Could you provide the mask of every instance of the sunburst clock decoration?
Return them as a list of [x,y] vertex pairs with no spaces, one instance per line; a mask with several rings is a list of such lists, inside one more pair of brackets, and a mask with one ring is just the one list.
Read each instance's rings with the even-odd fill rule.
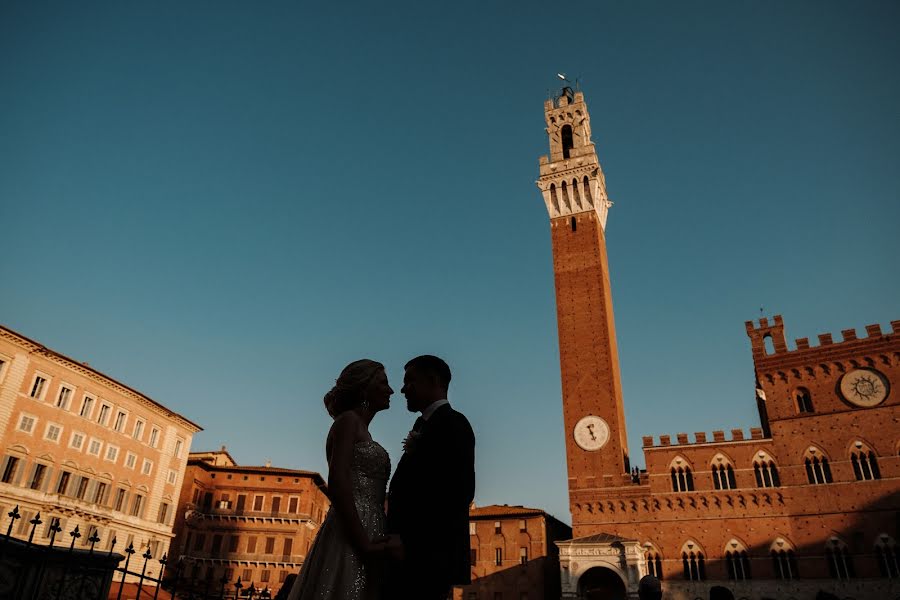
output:
[[845,400],[859,407],[872,407],[878,405],[886,399],[889,391],[889,384],[884,375],[873,369],[856,369],[845,374],[841,379],[839,386],[841,394]]

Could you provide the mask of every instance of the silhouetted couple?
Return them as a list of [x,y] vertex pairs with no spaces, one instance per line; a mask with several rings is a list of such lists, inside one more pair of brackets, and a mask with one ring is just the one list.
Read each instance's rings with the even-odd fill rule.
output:
[[328,490],[331,506],[288,597],[292,600],[446,600],[452,586],[470,583],[468,511],[474,496],[474,433],[466,418],[450,406],[446,396],[452,374],[447,364],[436,356],[424,355],[407,362],[401,392],[406,398],[408,411],[421,413],[404,443],[404,451],[387,491],[391,460],[382,446],[372,439],[368,427],[375,415],[389,407],[392,391],[382,364],[366,359],[353,362],[342,371],[333,388],[324,397],[325,406],[334,420],[327,437]]

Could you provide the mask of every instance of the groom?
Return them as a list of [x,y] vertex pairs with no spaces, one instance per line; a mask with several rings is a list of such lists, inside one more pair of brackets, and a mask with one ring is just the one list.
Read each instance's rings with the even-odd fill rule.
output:
[[474,433],[466,417],[452,408],[446,397],[452,373],[447,364],[436,356],[424,355],[410,360],[405,367],[404,385],[401,391],[406,397],[408,411],[421,413],[404,444],[404,451],[388,489],[387,532],[397,536],[402,544],[396,547],[394,554],[398,559],[387,582],[386,598],[393,600],[446,600],[452,586],[470,583],[469,529],[469,507],[474,497],[475,484],[474,463]]

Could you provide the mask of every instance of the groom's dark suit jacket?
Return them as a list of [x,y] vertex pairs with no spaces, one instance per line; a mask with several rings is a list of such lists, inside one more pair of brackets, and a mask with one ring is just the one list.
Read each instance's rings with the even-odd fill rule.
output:
[[469,523],[469,507],[474,497],[475,484],[474,461],[474,433],[467,419],[448,404],[438,408],[423,425],[418,436],[401,458],[389,487],[387,519],[388,532],[398,534],[404,542],[406,559],[404,569],[407,573],[439,586],[470,584]]

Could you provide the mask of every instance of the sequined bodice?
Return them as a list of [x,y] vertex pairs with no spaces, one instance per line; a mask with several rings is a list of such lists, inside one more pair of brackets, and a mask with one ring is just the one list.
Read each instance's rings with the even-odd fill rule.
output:
[[[380,600],[380,581],[369,572],[370,567],[360,560],[356,550],[351,546],[340,518],[332,505],[326,516],[295,584],[289,596],[289,600]],[[383,535],[385,531],[384,503],[390,471],[390,459],[385,449],[373,440],[357,442],[354,446],[351,467],[352,494],[360,523],[369,539],[373,540]]]
[[390,459],[388,454],[382,446],[373,440],[357,442],[354,446],[351,475],[354,499],[358,507],[360,503],[371,503],[383,508],[387,484],[390,474]]

